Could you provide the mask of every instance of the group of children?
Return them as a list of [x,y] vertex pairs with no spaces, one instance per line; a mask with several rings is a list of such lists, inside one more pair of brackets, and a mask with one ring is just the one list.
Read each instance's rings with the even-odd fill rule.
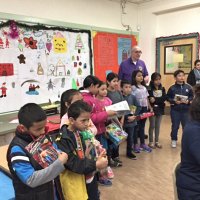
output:
[[[174,74],[176,83],[170,87],[167,93],[161,83],[161,75],[156,72],[152,74],[150,85],[146,87],[141,70],[135,70],[132,75],[132,82],[125,80],[119,80],[118,75],[114,73],[108,73],[106,82],[100,81],[97,77],[90,75],[85,78],[83,82],[83,87],[79,90],[71,89],[64,92],[61,97],[61,109],[60,113],[61,121],[60,131],[55,141],[51,141],[53,146],[57,149],[58,157],[53,163],[44,169],[36,163],[32,156],[26,149],[27,145],[41,135],[47,134],[46,123],[46,116],[44,112],[38,105],[31,103],[27,104],[20,109],[18,116],[20,125],[17,127],[16,134],[9,147],[7,157],[9,168],[13,176],[13,183],[16,195],[16,200],[35,199],[44,199],[91,200],[98,200],[100,194],[98,188],[98,184],[109,186],[113,184],[111,180],[114,176],[111,167],[121,167],[123,164],[119,157],[119,146],[114,145],[110,140],[106,131],[106,126],[116,120],[121,129],[128,133],[126,154],[127,158],[136,159],[135,153],[140,153],[141,151],[150,152],[155,148],[162,148],[159,139],[160,126],[165,105],[167,99],[171,105],[172,133],[171,131],[172,147],[176,147],[177,137],[177,133],[180,122],[184,128],[187,117],[189,105],[193,98],[192,89],[190,85],[184,83],[184,72],[178,69]],[[131,109],[125,116],[119,117],[116,111],[112,110],[106,110],[105,107],[122,101],[126,100]],[[146,118],[138,118],[148,111],[155,114],[149,118],[150,123],[149,130],[149,145],[145,144],[145,128]],[[138,136],[140,140],[140,144],[138,144]],[[155,131],[155,138],[152,136]]]

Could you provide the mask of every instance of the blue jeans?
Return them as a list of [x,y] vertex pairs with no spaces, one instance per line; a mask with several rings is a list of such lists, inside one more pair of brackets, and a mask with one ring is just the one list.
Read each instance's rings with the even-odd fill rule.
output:
[[182,128],[183,130],[188,119],[188,112],[187,110],[179,111],[173,109],[172,108],[170,112],[172,125],[171,130],[171,140],[175,140],[177,141],[178,137],[177,139],[178,130],[181,122]]
[[133,143],[134,139],[134,133],[135,127],[127,127],[126,126],[125,131],[128,135],[127,140],[127,149],[126,154],[129,155],[132,153],[132,148],[134,141]]

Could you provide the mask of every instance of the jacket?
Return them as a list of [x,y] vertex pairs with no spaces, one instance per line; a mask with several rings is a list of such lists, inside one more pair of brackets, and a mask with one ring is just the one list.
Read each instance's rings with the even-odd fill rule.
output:
[[124,118],[124,128],[131,127],[133,127],[137,125],[137,123],[135,119],[133,122],[128,122],[128,117],[131,116],[135,115],[135,116],[139,115],[140,111],[141,111],[141,107],[138,102],[135,96],[131,94],[127,96],[123,95],[124,101],[125,99],[130,107],[130,111],[132,108],[132,106],[136,107],[136,108],[133,112],[132,114],[131,111],[126,114]]
[[187,79],[187,83],[191,85],[191,86],[195,86],[196,84],[196,80],[194,70],[195,69],[191,70],[189,74],[188,75]]
[[108,115],[106,111],[104,110],[100,112],[96,112],[95,108],[95,104],[96,98],[90,93],[88,92],[90,91],[84,90],[82,92],[81,90],[82,97],[83,95],[83,100],[87,103],[92,107],[91,119],[95,125],[99,123],[100,122],[105,121],[108,117]]
[[158,116],[159,115],[164,115],[165,102],[167,99],[167,97],[166,92],[164,87],[160,86],[161,87],[157,90],[152,86],[150,86],[148,87],[149,99],[152,97],[155,98],[155,102],[153,103],[152,104],[149,100],[151,106],[152,106],[154,113],[154,114]]
[[[87,200],[88,196],[87,195],[86,187],[85,176],[92,173],[97,170],[96,169],[96,161],[83,157],[81,158],[79,155],[76,139],[74,133],[68,130],[66,125],[63,125],[60,131],[60,134],[56,140],[59,149],[60,149],[68,154],[68,160],[66,164],[65,165],[66,170],[60,175],[60,181],[63,189],[63,193],[66,199],[75,200],[79,199],[80,200]],[[80,134],[80,136],[81,140],[83,149],[84,152],[86,148],[83,139]]]
[[[15,199],[18,200],[54,200],[54,188],[53,181],[50,181],[46,183],[40,185],[36,187],[31,187],[26,184],[21,180],[16,173],[17,169],[15,163],[22,163],[26,164],[26,168],[24,168],[24,174],[28,172],[25,171],[28,170],[28,167],[31,163],[31,167],[33,167],[35,171],[42,170],[44,171],[40,165],[34,160],[32,156],[25,148],[29,143],[33,141],[32,137],[29,134],[21,133],[17,130],[16,129],[16,134],[10,144],[7,152],[7,156],[8,166],[12,176],[14,189],[15,191]],[[62,191],[59,182],[58,178],[55,185],[59,195],[59,199],[64,199],[62,195]],[[12,153],[12,149],[13,147],[17,148],[22,149],[22,152],[18,152]],[[12,167],[15,166],[15,168]]]
[[[178,84],[176,83],[170,87],[167,93],[167,99],[170,103],[171,105],[171,109],[173,109],[177,111],[187,111],[189,110],[190,100],[191,102],[193,98],[193,94],[192,87],[189,85],[184,83],[182,84]],[[174,99],[176,94],[181,95],[187,96],[188,98],[188,102],[189,100],[188,104],[180,103],[182,104],[176,104]]]

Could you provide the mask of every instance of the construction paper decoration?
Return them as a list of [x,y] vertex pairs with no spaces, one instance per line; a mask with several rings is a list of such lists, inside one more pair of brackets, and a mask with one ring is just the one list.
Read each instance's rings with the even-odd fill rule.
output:
[[1,37],[0,39],[0,49],[4,49],[4,43]]
[[52,49],[52,43],[48,40],[47,39],[46,47],[49,52],[49,54]]
[[0,63],[0,76],[10,76],[14,75],[14,71],[13,64],[11,63]]
[[78,71],[78,75],[82,75],[82,70],[79,66]]
[[40,49],[44,49],[45,45],[43,40],[41,38],[38,44],[38,48]]
[[8,38],[6,38],[6,48],[9,48],[9,43],[10,45]]
[[25,61],[26,57],[22,54],[20,54],[17,58],[19,59],[19,63],[22,64],[22,63],[25,64]]
[[11,84],[13,89],[14,87],[15,89],[15,82],[13,82]]
[[1,94],[0,98],[5,97],[7,96],[6,91],[7,93],[6,82],[4,82],[1,87],[0,90],[1,90]]
[[65,86],[65,78],[62,78],[61,81],[61,88],[64,88]]
[[18,42],[19,42],[18,47],[20,51],[23,51],[22,39],[19,39]]
[[72,82],[72,89],[78,89],[75,79],[73,77]]
[[87,64],[85,62],[83,68],[86,69],[87,68]]
[[37,44],[37,40],[34,40],[33,37],[28,38],[26,37],[22,40],[24,40],[25,44],[26,47],[30,47],[32,49],[37,49],[37,45],[35,44]]
[[57,53],[63,53],[67,52],[67,42],[65,37],[64,39],[64,36],[60,33],[59,32],[55,35],[57,36],[54,36],[53,40],[54,52]]
[[67,76],[70,76],[70,70],[67,71]]
[[25,94],[32,95],[39,95],[39,92],[35,90],[40,88],[40,86],[39,85],[35,86],[34,84],[30,84],[29,86],[29,90],[25,92],[27,93]]
[[74,67],[77,67],[77,62],[74,62]]
[[82,62],[79,62],[79,66],[83,65],[82,64]]
[[13,20],[12,22],[11,20],[10,26],[9,30],[10,28],[10,33],[9,34],[10,38],[15,39],[19,37],[19,32],[16,24]]
[[50,79],[48,83],[47,82],[48,86],[48,90],[52,89],[53,91],[54,86],[55,88],[54,84],[51,79]]
[[81,38],[80,34],[78,34],[76,39],[75,48],[76,49],[84,49],[83,43]]
[[78,49],[78,53],[80,54],[81,53],[81,49]]
[[41,65],[41,63],[38,63],[37,74],[40,75],[44,75],[44,71]]

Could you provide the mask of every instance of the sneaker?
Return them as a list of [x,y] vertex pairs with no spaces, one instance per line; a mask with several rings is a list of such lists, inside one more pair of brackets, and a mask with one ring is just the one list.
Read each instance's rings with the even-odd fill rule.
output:
[[121,167],[123,165],[121,163],[117,162],[112,159],[110,159],[109,162],[109,166],[112,167]]
[[148,135],[146,133],[145,135],[145,139],[148,139]]
[[121,164],[122,164],[122,161],[118,158],[120,157],[117,157],[113,158],[113,160]]
[[110,166],[108,166],[107,169],[107,173],[108,179],[113,179],[114,178],[114,174]]
[[127,154],[127,158],[134,160],[137,160],[137,158],[135,154],[133,153],[129,154]]
[[153,142],[151,142],[147,145],[152,149],[155,149],[155,146]]
[[108,179],[104,178],[100,178],[98,182],[100,184],[98,185],[105,186],[112,186],[112,182]]
[[141,150],[149,153],[153,150],[149,147],[149,146],[145,144],[141,144],[141,147],[140,145]]
[[134,152],[136,153],[140,153],[140,149],[138,145],[136,144],[134,147]]
[[156,142],[155,145],[156,148],[160,148],[161,150],[162,146],[159,142]]
[[172,140],[171,145],[172,148],[176,148],[177,145],[177,141],[176,140]]

